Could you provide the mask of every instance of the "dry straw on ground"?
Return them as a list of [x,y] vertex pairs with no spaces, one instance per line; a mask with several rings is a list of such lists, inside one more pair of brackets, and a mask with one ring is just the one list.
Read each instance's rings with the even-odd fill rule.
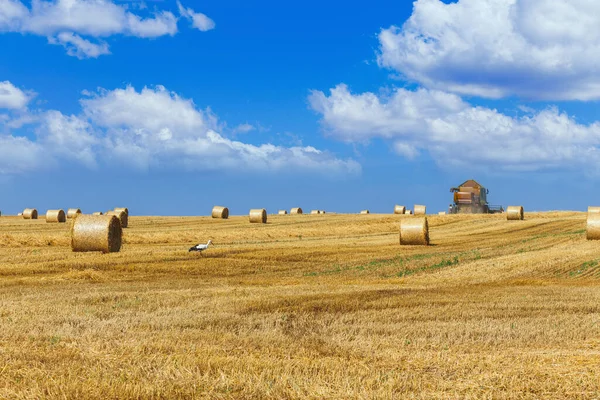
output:
[[96,216],[100,216],[103,215],[103,212],[94,212],[92,215]]
[[75,217],[71,230],[71,247],[74,252],[81,252],[100,251],[104,253],[119,252],[121,248],[122,238],[122,232],[121,223],[116,215],[97,216],[80,214]]
[[361,209],[360,214],[368,214],[371,212],[368,210],[362,210]]
[[70,219],[74,218],[76,214],[82,214],[81,209],[77,208],[69,208],[66,215],[67,218]]
[[265,209],[251,209],[249,215],[249,219],[250,223],[263,223],[263,224],[267,222],[267,213]]
[[46,214],[46,222],[49,223],[65,223],[66,221],[66,217],[64,211],[61,209],[57,210],[48,210]]
[[426,217],[421,218],[403,219],[400,223],[400,245],[429,245],[429,239],[428,222]]
[[218,206],[214,206],[212,210],[212,218],[227,219],[228,219],[229,215],[229,211],[227,207]]
[[506,212],[507,216],[507,220],[523,220],[524,218],[524,210],[522,206],[508,206]]
[[122,229],[123,228],[127,228],[128,226],[128,213],[127,213],[121,209],[121,211],[110,211],[106,213],[106,216],[116,216],[120,221]]
[[23,211],[22,215],[24,219],[38,219],[38,213],[37,209],[31,208],[27,208]]
[[292,208],[290,212],[290,214],[303,214],[303,212],[302,208],[298,207],[294,208]]
[[594,206],[589,206],[588,209],[588,213],[600,213],[600,207]]
[[405,214],[406,208],[405,206],[395,205],[394,210],[394,214]]
[[586,236],[587,240],[600,240],[600,213],[589,213],[587,216],[586,232]]
[[422,205],[414,205],[414,215],[426,215],[426,206]]
[[279,210],[278,213],[280,215],[287,215],[287,210]]

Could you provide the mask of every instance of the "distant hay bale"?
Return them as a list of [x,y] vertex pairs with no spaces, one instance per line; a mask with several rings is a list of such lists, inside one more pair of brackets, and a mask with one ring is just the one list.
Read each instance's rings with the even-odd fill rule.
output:
[[588,213],[600,213],[600,207],[590,206],[588,208]]
[[63,210],[59,209],[60,210],[48,210],[46,214],[46,222],[49,223],[65,223],[66,221],[66,216]]
[[522,206],[508,206],[506,212],[507,216],[507,220],[523,220],[524,218],[524,210]]
[[394,210],[394,214],[405,214],[406,208],[405,206],[395,205]]
[[419,218],[403,219],[400,223],[400,245],[429,245],[429,241],[428,222],[426,217]]
[[404,214],[408,215],[412,215],[412,210],[406,209]]
[[600,240],[600,213],[594,213],[589,213],[587,217],[586,236],[587,240]]
[[76,214],[80,214],[82,213],[80,209],[78,208],[69,208],[66,215],[67,218],[70,219],[74,218]]
[[229,211],[227,207],[218,206],[214,206],[212,210],[212,218],[227,219],[229,215]]
[[426,215],[426,206],[422,205],[414,205],[414,215]]
[[27,208],[22,213],[24,219],[38,219],[38,213],[37,209]]
[[444,211],[440,211],[442,212],[438,212],[438,215],[444,215],[448,214]]
[[326,214],[326,211],[325,210],[321,210],[320,209],[319,214]]
[[319,214],[322,212],[319,210],[311,210],[310,214],[316,215],[314,214]]
[[280,215],[287,215],[287,210],[279,210],[278,213]]
[[267,213],[265,209],[251,209],[249,215],[249,219],[250,223],[263,223],[263,224],[267,222]]
[[92,215],[96,216],[100,216],[103,215],[103,212],[94,212]]
[[290,214],[303,214],[303,212],[302,208],[298,207],[294,208],[292,208],[290,212]]
[[100,251],[104,253],[119,252],[121,247],[122,239],[122,230],[121,223],[116,215],[107,215],[103,216],[85,215],[80,214],[75,217],[71,230],[71,247],[73,252],[79,252]]
[[115,216],[119,219],[122,228],[127,228],[128,226],[128,215],[125,211],[121,210],[122,211],[109,211],[104,215],[109,216]]
[[127,215],[128,216],[129,216],[129,212],[128,208],[124,207],[118,207],[113,209],[115,210],[113,211],[117,212],[122,211],[126,213]]
[[360,214],[369,214],[370,212],[368,209],[366,210],[362,210],[361,209]]

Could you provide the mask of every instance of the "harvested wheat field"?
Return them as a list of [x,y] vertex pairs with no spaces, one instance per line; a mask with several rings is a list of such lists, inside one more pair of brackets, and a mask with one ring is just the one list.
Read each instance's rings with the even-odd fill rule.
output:
[[[469,398],[594,399],[600,394],[600,243],[586,240],[586,213],[527,213],[524,221],[506,221],[506,215],[434,215],[428,217],[430,246],[399,246],[399,220],[410,215],[332,215],[324,219],[304,215],[270,216],[267,224],[248,224],[248,216],[235,216],[225,220],[202,217],[130,217],[131,227],[123,232],[123,245],[120,253],[72,253],[70,247],[69,226],[13,217],[0,217],[0,398],[273,398],[404,398],[427,399]],[[188,253],[189,246],[212,239],[214,245],[201,254]]]

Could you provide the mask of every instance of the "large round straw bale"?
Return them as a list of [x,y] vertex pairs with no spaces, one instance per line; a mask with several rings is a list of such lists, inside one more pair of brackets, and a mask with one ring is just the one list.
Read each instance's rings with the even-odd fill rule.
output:
[[290,212],[290,214],[303,214],[303,212],[302,208],[298,207],[294,208],[292,208]]
[[77,252],[100,251],[104,253],[119,252],[121,247],[122,239],[122,231],[121,224],[118,217],[114,215],[97,216],[80,214],[75,217],[71,230],[71,247],[73,251]]
[[403,219],[400,223],[400,245],[429,245],[429,241],[428,222],[426,217],[419,218]]
[[82,213],[80,209],[78,208],[69,208],[67,212],[66,216],[68,219],[75,218],[73,217],[77,214],[81,214]]
[[440,211],[439,213],[438,211],[438,215],[444,215],[448,214],[444,211]]
[[124,207],[118,207],[113,210],[117,212],[121,211],[125,212],[127,215],[128,216],[129,216],[129,212],[128,208]]
[[212,218],[228,219],[229,213],[229,211],[227,207],[218,206],[214,206],[212,210]]
[[108,211],[105,216],[115,216],[119,219],[122,228],[127,228],[128,226],[128,214],[124,211]]
[[395,205],[394,210],[394,214],[405,214],[406,208],[405,206]]
[[326,211],[325,210],[321,210],[320,209],[319,214],[326,214]]
[[57,210],[48,210],[46,214],[46,222],[49,223],[65,223],[66,221],[66,217],[64,211],[61,209]]
[[360,214],[369,214],[370,212],[368,209],[366,210],[362,210],[361,209]]
[[38,219],[38,211],[35,209],[27,208],[23,211],[23,215],[22,213],[24,219]]
[[103,215],[103,212],[94,212],[92,215],[96,216],[100,216]]
[[278,213],[280,215],[287,215],[287,210],[279,210]]
[[414,205],[414,215],[426,215],[426,206],[422,205]]
[[522,206],[508,206],[506,211],[507,215],[507,220],[523,220],[524,218],[524,210]]
[[600,207],[593,206],[589,206],[588,209],[588,213],[600,213]]
[[408,215],[412,215],[412,210],[406,209],[404,214]]
[[310,214],[320,214],[320,210],[311,210]]
[[249,215],[250,224],[251,223],[266,223],[267,221],[267,213],[265,209],[251,209]]
[[600,240],[600,213],[589,213],[587,217],[586,236],[588,240]]

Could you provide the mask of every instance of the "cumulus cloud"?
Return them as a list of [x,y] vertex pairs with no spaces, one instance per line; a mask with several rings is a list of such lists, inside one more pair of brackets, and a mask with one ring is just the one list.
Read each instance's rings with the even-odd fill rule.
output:
[[394,26],[379,32],[380,51],[378,61],[380,65],[397,71],[405,77],[429,88],[482,97],[497,98],[514,95],[535,99],[553,100],[588,100],[600,98],[600,27],[596,17],[600,12],[600,2],[592,0],[463,0],[447,4],[438,0],[416,0],[411,17],[400,27]]
[[190,8],[186,8],[179,2],[177,2],[179,12],[182,17],[186,18],[192,22],[192,26],[199,30],[205,32],[214,29],[216,25],[212,19],[202,13],[197,13]]
[[413,158],[425,150],[442,166],[451,165],[459,167],[473,166],[509,170],[540,170],[558,168],[566,169],[584,167],[590,167],[600,170],[600,123],[596,122],[588,125],[579,124],[571,117],[554,108],[517,118],[505,115],[493,109],[471,105],[456,95],[422,88],[414,91],[403,89],[397,89],[387,97],[370,93],[354,94],[343,84],[331,89],[329,95],[315,90],[309,98],[312,108],[322,115],[322,123],[329,135],[346,142],[367,141],[374,138],[388,139],[396,152],[407,158]]
[[[18,0],[0,0],[0,32],[19,32],[25,34],[34,34],[47,37],[50,44],[60,44],[66,48],[68,54],[79,58],[88,57],[97,57],[104,54],[109,54],[108,45],[99,39],[117,35],[124,35],[142,38],[153,38],[167,35],[174,36],[177,32],[177,17],[170,11],[157,11],[144,16],[132,13],[125,5],[119,5],[110,0],[32,0],[30,8]],[[186,18],[191,18],[195,21],[195,15],[203,16],[214,25],[211,19],[201,14],[186,14]]]
[[[0,114],[0,141],[0,174],[27,172],[45,165],[52,165],[64,160],[78,163],[90,168],[100,165],[127,165],[137,169],[166,168],[199,171],[215,170],[272,172],[294,170],[317,171],[334,175],[360,172],[360,165],[351,159],[342,160],[329,153],[310,146],[285,147],[267,143],[259,145],[250,144],[226,138],[218,132],[221,126],[216,116],[208,109],[199,109],[191,99],[184,98],[162,86],[137,90],[131,86],[121,89],[86,92],[86,97],[81,100],[82,112],[76,115],[66,115],[57,110],[39,111],[25,119],[9,114]],[[10,131],[17,119],[21,121],[20,125],[28,125],[29,131],[35,133],[35,139],[22,136],[14,136]]]
[[32,96],[32,93],[27,93],[16,87],[12,83],[8,81],[0,81],[0,109],[21,109],[26,107]]

